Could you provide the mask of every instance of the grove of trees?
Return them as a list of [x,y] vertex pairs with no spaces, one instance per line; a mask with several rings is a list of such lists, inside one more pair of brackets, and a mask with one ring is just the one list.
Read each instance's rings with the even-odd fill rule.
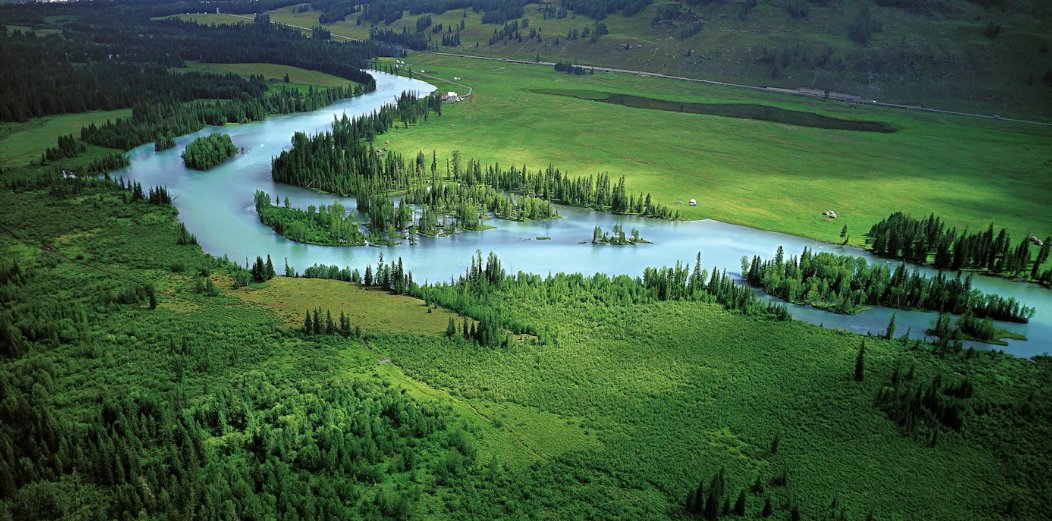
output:
[[880,264],[868,264],[864,258],[836,255],[824,252],[816,254],[806,247],[799,257],[786,258],[780,246],[774,258],[764,261],[757,256],[742,259],[742,272],[748,283],[784,300],[810,305],[833,312],[851,314],[860,311],[865,305],[876,305],[902,309],[922,309],[958,314],[970,312],[977,317],[1026,323],[1033,315],[1035,310],[1018,302],[1014,297],[1005,298],[995,294],[984,293],[972,287],[972,276],[948,276],[941,272],[933,277],[924,277],[916,269],[910,272],[903,263],[892,271]]
[[238,149],[233,143],[229,135],[222,133],[216,133],[206,136],[198,137],[188,144],[181,156],[187,167],[198,170],[207,170],[221,163],[237,154]]

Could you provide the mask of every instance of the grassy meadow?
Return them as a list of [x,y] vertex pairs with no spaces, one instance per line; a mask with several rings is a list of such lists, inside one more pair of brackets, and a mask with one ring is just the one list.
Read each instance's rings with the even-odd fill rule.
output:
[[[810,2],[806,18],[795,19],[787,12],[788,3],[761,3],[742,17],[739,2],[715,3],[691,8],[704,22],[703,30],[685,39],[676,38],[676,28],[651,25],[659,7],[672,2],[658,1],[632,17],[612,13],[604,21],[610,33],[593,42],[586,38],[567,40],[567,32],[595,26],[595,21],[582,15],[544,19],[537,4],[527,4],[523,18],[530,20],[522,41],[501,41],[489,46],[489,37],[503,24],[482,24],[480,11],[452,10],[431,18],[447,27],[464,21],[460,47],[440,47],[442,51],[529,60],[568,61],[685,76],[764,85],[825,88],[875,99],[977,112],[1048,118],[1052,110],[1040,79],[1048,66],[1048,40],[1043,20],[1049,16],[1046,5],[1023,8],[985,8],[974,1],[950,0],[936,8],[920,3],[915,9],[886,7],[859,0],[846,0],[825,6]],[[849,38],[846,28],[865,4],[883,27],[865,47]],[[309,28],[318,25],[319,11],[296,12],[298,5],[269,11],[273,21]],[[357,24],[358,13],[351,13],[344,21],[324,26],[335,35],[361,39],[369,36],[369,23]],[[246,19],[222,14],[192,14],[179,16],[205,23],[235,23]],[[406,12],[401,19],[381,28],[414,30],[417,17]],[[1001,26],[994,38],[984,32],[989,22]],[[543,36],[541,41],[525,38],[533,27]],[[763,48],[774,54],[773,58],[763,59]]]
[[78,136],[81,128],[92,123],[101,124],[107,121],[131,115],[131,108],[109,111],[98,111],[42,117],[19,123],[9,122],[0,123],[0,167],[20,166],[40,159],[41,155],[47,148],[56,146],[57,137],[71,134]]
[[[409,58],[416,77],[435,84],[441,91],[475,89],[473,98],[445,107],[443,115],[408,130],[394,130],[385,137],[393,149],[406,153],[436,150],[441,159],[459,149],[466,157],[538,169],[551,163],[576,177],[608,172],[613,176],[625,175],[628,192],[650,192],[660,202],[674,207],[687,219],[709,218],[829,241],[838,241],[842,226],[847,225],[852,243],[859,244],[871,225],[897,210],[924,216],[933,212],[958,227],[984,228],[990,223],[1008,228],[1015,239],[1027,233],[1044,236],[1052,232],[1052,187],[1040,180],[1051,167],[1052,129],[1040,127],[769,95],[675,81],[610,74],[572,76],[541,67],[432,55],[414,55]],[[845,119],[877,121],[899,129],[893,133],[828,130],[757,121],[627,107],[561,95],[541,94],[539,88],[567,92],[601,91],[683,102],[760,104]],[[833,209],[841,216],[832,222],[820,214]],[[684,204],[695,197],[697,208]]]

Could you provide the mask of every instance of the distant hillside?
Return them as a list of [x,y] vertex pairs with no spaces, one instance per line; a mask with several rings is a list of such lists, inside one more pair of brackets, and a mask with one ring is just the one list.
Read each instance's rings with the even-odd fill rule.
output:
[[1052,119],[1052,35],[1052,3],[1011,0],[688,0],[677,2],[642,0],[559,0],[548,4],[524,3],[520,0],[377,0],[363,5],[359,0],[321,0],[271,11],[273,20],[310,28],[323,22],[333,35],[367,38],[371,35],[411,48],[425,48],[479,55],[574,62],[774,86],[816,88],[859,95],[866,99]]

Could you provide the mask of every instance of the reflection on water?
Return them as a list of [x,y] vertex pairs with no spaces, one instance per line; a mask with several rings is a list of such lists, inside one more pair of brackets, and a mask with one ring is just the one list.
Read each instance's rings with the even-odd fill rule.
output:
[[[291,137],[296,131],[317,132],[328,128],[333,118],[346,113],[349,117],[371,112],[406,90],[427,94],[435,87],[420,81],[377,73],[377,91],[310,113],[275,117],[262,122],[208,129],[176,139],[177,147],[156,153],[150,143],[128,153],[132,165],[118,174],[147,186],[166,185],[175,199],[180,218],[208,253],[240,262],[270,253],[279,269],[286,262],[300,271],[316,263],[363,268],[383,251],[386,259],[401,257],[417,281],[444,281],[463,272],[476,250],[497,252],[508,270],[538,273],[572,272],[640,275],[645,267],[694,261],[695,254],[701,251],[703,265],[711,270],[714,266],[738,274],[741,256],[771,257],[780,244],[789,256],[798,254],[805,245],[816,251],[832,251],[870,258],[875,262],[892,262],[874,258],[864,251],[714,221],[670,222],[606,214],[577,208],[559,207],[562,219],[523,223],[495,220],[489,221],[496,229],[437,238],[421,238],[415,245],[405,244],[380,248],[344,248],[306,245],[288,241],[260,223],[253,207],[253,196],[257,188],[290,200],[298,208],[341,201],[345,207],[355,208],[354,201],[275,183],[270,178],[270,159],[291,145]],[[1052,292],[1034,285],[976,276],[974,286],[980,290],[1014,297],[1038,311],[1029,324],[998,323],[1003,328],[1025,334],[1030,341],[1011,341],[1005,352],[1027,357],[1049,352],[1048,342],[1052,337]],[[230,134],[236,146],[245,148],[244,153],[205,173],[184,168],[179,153],[193,138],[220,131]],[[830,327],[842,328],[861,333],[882,333],[893,311],[879,307],[850,317],[799,306],[789,306],[794,318]],[[597,224],[605,230],[620,222],[627,229],[638,228],[642,236],[653,243],[631,246],[594,246],[588,243]],[[910,327],[914,337],[919,337],[935,318],[933,313],[896,311],[899,335]]]

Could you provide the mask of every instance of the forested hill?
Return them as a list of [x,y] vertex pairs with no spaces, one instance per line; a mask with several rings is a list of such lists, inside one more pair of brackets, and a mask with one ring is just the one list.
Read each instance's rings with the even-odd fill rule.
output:
[[572,62],[769,86],[828,90],[877,100],[994,113],[1052,117],[1052,58],[1048,28],[1052,23],[1052,3],[1013,0],[555,0],[543,4],[511,0],[317,0],[270,11],[274,20],[306,27],[321,23],[337,35],[366,38],[374,31],[389,41],[400,35],[404,45],[413,49],[421,33],[432,49],[449,52],[531,60]]
[[192,61],[219,63],[264,62],[316,70],[359,83],[369,90],[374,80],[360,68],[372,57],[401,52],[382,44],[358,43],[343,45],[305,37],[299,31],[269,22],[265,16],[239,24],[211,27],[174,20],[150,20],[157,8],[128,4],[103,10],[77,5],[59,7],[13,6],[0,8],[0,20],[4,20],[7,29],[0,31],[0,89],[0,121],[22,121],[31,117],[99,109],[128,108],[148,100],[234,99],[241,95],[256,95],[243,79],[196,74],[178,74],[167,70]]

